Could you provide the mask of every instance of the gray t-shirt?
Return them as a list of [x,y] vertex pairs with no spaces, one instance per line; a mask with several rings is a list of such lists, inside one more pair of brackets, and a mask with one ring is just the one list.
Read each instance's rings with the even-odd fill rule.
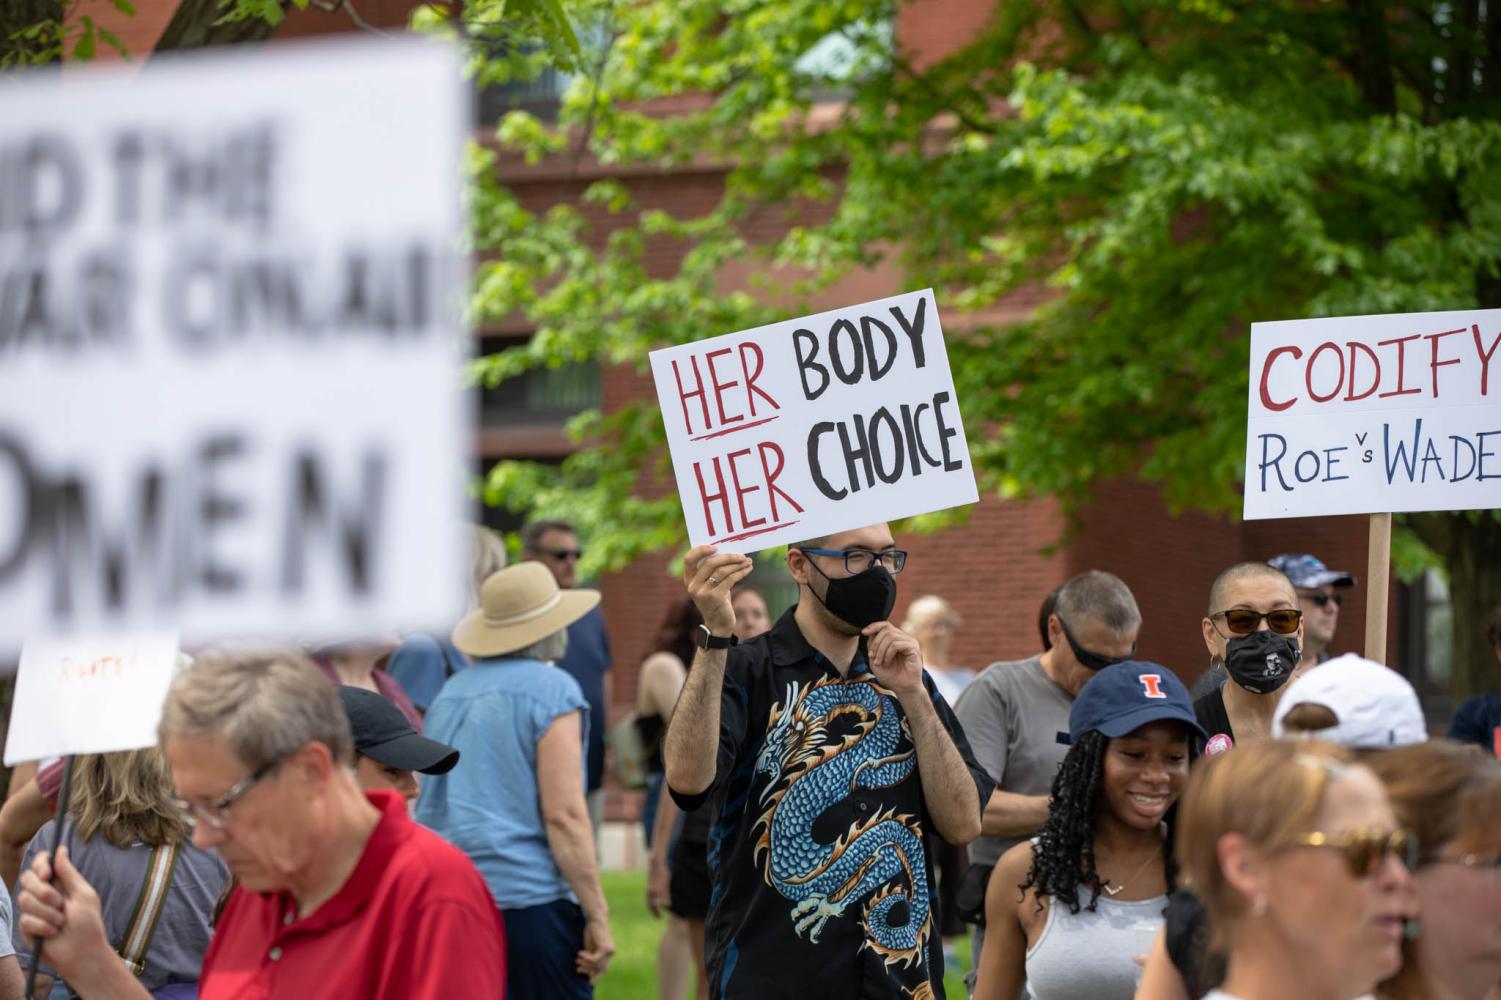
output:
[[[1047,795],[1068,748],[1057,736],[1068,731],[1068,717],[1074,699],[1044,671],[1040,655],[1020,661],[994,663],[967,687],[954,708],[978,762],[997,782],[998,789],[1025,795]],[[969,846],[969,856],[973,864],[993,865],[1003,852],[1031,835],[1011,838],[980,837]]]
[[[217,855],[185,843],[179,853],[160,918],[145,957],[146,970],[138,979],[149,991],[171,983],[196,983],[211,933],[210,919],[229,872]],[[118,948],[128,928],[148,870],[153,849],[143,844],[121,849],[97,835],[83,843],[69,833],[70,857],[100,897],[103,921],[111,946]],[[55,819],[45,823],[28,845],[21,871],[29,868],[36,852],[51,849]],[[13,931],[14,946],[23,971],[31,966],[31,943],[17,929]],[[55,977],[57,973],[47,965],[45,949],[39,970]]]
[[16,951],[12,941],[15,925],[9,891],[0,892],[0,959],[14,955]]

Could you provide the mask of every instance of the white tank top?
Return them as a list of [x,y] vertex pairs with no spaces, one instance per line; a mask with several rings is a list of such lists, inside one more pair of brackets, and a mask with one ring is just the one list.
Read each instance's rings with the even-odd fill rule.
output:
[[1074,914],[1056,898],[1050,899],[1043,933],[1026,954],[1027,991],[1034,1000],[1133,1000],[1142,968],[1135,958],[1146,955],[1163,923],[1163,912],[1168,898],[1164,895],[1141,901],[1120,902],[1101,894],[1094,913],[1086,909],[1090,893],[1082,887],[1079,891],[1080,913]]

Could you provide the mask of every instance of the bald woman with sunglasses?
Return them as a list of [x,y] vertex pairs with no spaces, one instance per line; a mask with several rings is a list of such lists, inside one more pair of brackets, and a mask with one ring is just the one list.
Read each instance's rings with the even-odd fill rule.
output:
[[1267,739],[1271,736],[1273,715],[1285,684],[1297,673],[1303,641],[1302,615],[1296,591],[1286,575],[1266,563],[1244,562],[1229,567],[1216,578],[1210,590],[1208,611],[1200,626],[1213,668],[1224,665],[1228,678],[1225,684],[1195,701],[1195,714],[1209,738],[1205,754],[1219,754],[1238,741]]

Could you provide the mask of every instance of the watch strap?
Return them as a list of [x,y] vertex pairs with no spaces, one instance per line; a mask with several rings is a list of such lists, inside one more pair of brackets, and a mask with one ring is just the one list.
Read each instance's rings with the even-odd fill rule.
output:
[[699,624],[697,631],[697,644],[700,648],[709,649],[728,649],[738,644],[738,639],[735,635],[721,636],[712,634],[707,625]]

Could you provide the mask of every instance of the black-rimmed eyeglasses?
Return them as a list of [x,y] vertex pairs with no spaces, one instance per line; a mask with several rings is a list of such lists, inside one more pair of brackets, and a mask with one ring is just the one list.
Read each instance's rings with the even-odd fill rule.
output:
[[847,572],[854,575],[867,571],[879,562],[883,566],[893,575],[900,573],[905,567],[908,555],[905,550],[888,549],[877,552],[861,548],[838,550],[799,547],[799,551],[808,554],[842,558]]
[[223,830],[230,821],[229,808],[282,762],[282,758],[275,758],[257,769],[247,777],[236,784],[223,796],[209,805],[191,802],[175,797],[171,801],[183,819],[191,828],[201,822],[214,830]]

